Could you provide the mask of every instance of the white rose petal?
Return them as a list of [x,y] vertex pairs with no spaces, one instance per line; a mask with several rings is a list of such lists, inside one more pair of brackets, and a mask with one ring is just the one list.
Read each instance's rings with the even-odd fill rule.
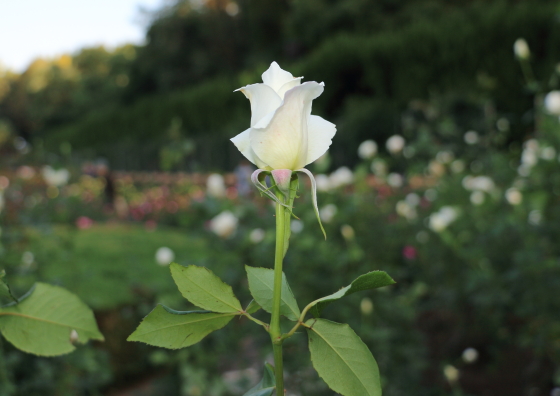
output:
[[239,89],[250,101],[252,114],[250,128],[235,137],[231,140],[246,158],[262,169],[282,169],[297,170],[318,159],[327,151],[336,132],[335,125],[317,116],[311,116],[312,101],[324,91],[324,84],[315,82],[300,83],[301,78],[294,78],[289,72],[282,70],[277,63],[273,62],[268,70],[262,74],[263,84],[252,84]]

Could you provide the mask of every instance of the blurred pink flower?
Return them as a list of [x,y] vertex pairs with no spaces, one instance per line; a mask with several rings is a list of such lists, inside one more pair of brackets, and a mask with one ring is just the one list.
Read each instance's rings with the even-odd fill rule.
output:
[[417,255],[417,251],[416,248],[410,245],[406,245],[403,249],[402,251],[403,257],[409,260],[411,260],[416,259]]
[[91,219],[85,216],[81,216],[76,219],[76,226],[80,229],[86,229],[91,228],[94,223],[95,222]]

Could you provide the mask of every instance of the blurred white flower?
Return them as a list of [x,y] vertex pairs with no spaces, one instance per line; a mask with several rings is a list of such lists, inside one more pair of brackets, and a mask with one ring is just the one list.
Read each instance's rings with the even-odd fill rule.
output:
[[29,268],[34,262],[35,261],[33,253],[29,251],[25,251],[22,255],[21,262],[25,268]]
[[79,336],[78,332],[74,329],[72,329],[70,335],[70,342],[74,344],[74,343],[78,342],[79,338]]
[[442,206],[439,211],[431,214],[429,218],[429,226],[433,231],[440,232],[447,228],[452,222],[456,220],[458,216],[458,212],[455,208],[448,206]]
[[209,175],[207,179],[206,186],[208,195],[217,198],[221,198],[225,197],[226,193],[226,188],[223,176],[219,174],[214,173]]
[[560,387],[556,387],[555,388],[554,387],[550,393],[550,396],[560,396]]
[[460,373],[458,369],[451,365],[446,365],[444,368],[444,375],[448,382],[452,384],[456,382],[459,378]]
[[519,175],[523,177],[527,177],[530,175],[531,167],[525,164],[521,164],[518,168],[517,170]]
[[352,172],[349,168],[345,167],[341,167],[335,171],[330,175],[329,179],[329,183],[331,188],[336,188],[351,184],[353,181],[354,176]]
[[436,160],[434,161],[435,160],[431,161],[430,162],[428,168],[430,174],[436,177],[440,177],[445,174],[445,169],[444,165]]
[[361,301],[360,305],[360,309],[363,315],[366,316],[370,316],[374,309],[374,307],[373,303],[371,299],[367,297],[364,297]]
[[542,219],[542,215],[540,210],[532,210],[529,214],[528,218],[528,222],[532,225],[538,225],[541,223]]
[[377,159],[379,160],[374,160],[371,165],[371,170],[374,174],[375,176],[380,177],[384,177],[387,175],[388,169],[387,165],[383,160]]
[[473,191],[470,196],[470,200],[472,204],[476,205],[480,205],[484,203],[485,199],[485,195],[484,192],[480,191]]
[[210,230],[220,237],[225,238],[230,237],[236,230],[238,222],[238,218],[230,211],[227,210],[222,212],[213,218],[210,222]]
[[265,231],[264,230],[260,228],[255,228],[257,229],[252,230],[249,236],[250,241],[255,244],[259,243],[260,242],[264,239],[265,235]]
[[42,174],[45,181],[49,186],[59,187],[67,184],[69,180],[70,176],[70,172],[66,169],[62,168],[57,170],[55,170],[50,166],[47,165],[42,168]]
[[556,156],[556,151],[554,147],[549,146],[541,149],[539,154],[542,159],[550,161],[550,160],[554,160]]
[[462,160],[458,160],[460,159],[453,161],[450,166],[452,171],[455,173],[460,173],[464,171],[465,167],[465,162]]
[[477,350],[473,348],[467,348],[463,351],[462,356],[462,358],[465,363],[474,363],[478,358],[479,354]]
[[429,238],[429,234],[425,231],[419,231],[416,236],[416,239],[418,242],[423,244],[428,242]]
[[394,173],[390,173],[387,177],[387,182],[391,187],[396,188],[401,188],[404,183],[404,178],[400,174]]
[[398,135],[393,135],[387,140],[386,145],[387,150],[392,154],[396,154],[402,151],[405,145],[405,140],[402,136]]
[[174,260],[175,256],[174,252],[169,248],[167,247],[161,247],[156,251],[155,258],[158,265],[164,266],[168,265]]
[[355,235],[355,232],[352,226],[346,224],[342,226],[341,227],[341,233],[346,240],[350,240],[354,239]]
[[369,159],[373,158],[377,153],[378,149],[377,143],[375,141],[371,140],[366,140],[359,145],[358,149],[358,153],[359,157],[366,160]]
[[477,132],[472,130],[467,132],[466,132],[464,136],[464,140],[467,144],[472,145],[476,144],[479,140],[479,136]]
[[324,174],[319,174],[315,176],[316,185],[317,187],[317,191],[327,192],[331,190],[331,186],[329,176],[328,176]]
[[412,220],[417,218],[417,213],[415,207],[411,205],[406,201],[402,200],[397,202],[396,207],[396,211],[400,216],[404,217],[409,220]]
[[506,191],[505,196],[508,202],[512,205],[518,205],[522,202],[523,196],[521,192],[518,189],[514,188],[510,188]]
[[291,223],[290,227],[292,232],[296,234],[300,233],[302,232],[304,228],[304,224],[302,221],[298,220],[292,220]]
[[522,153],[521,160],[522,164],[528,166],[528,167],[532,167],[537,164],[538,160],[538,157],[536,152],[532,150],[525,149]]
[[448,151],[441,151],[436,154],[436,161],[442,164],[447,164],[453,161],[454,157],[454,155],[452,152]]
[[462,184],[465,189],[471,191],[476,191],[491,192],[495,187],[494,181],[490,177],[486,176],[477,176],[475,177],[471,176],[467,176],[462,179]]
[[420,198],[418,194],[414,193],[410,193],[405,197],[405,201],[410,205],[414,207],[418,206],[420,202]]
[[437,199],[438,194],[437,190],[431,188],[427,190],[426,190],[424,194],[424,196],[428,201],[432,202],[436,199]]
[[560,115],[560,91],[556,90],[548,93],[545,97],[544,101],[545,109],[550,113],[554,115]]
[[530,57],[530,50],[528,45],[525,39],[521,38],[518,38],[515,42],[513,48],[515,56],[519,59],[526,60]]
[[329,204],[320,209],[320,217],[323,222],[328,223],[332,221],[338,210],[336,206],[333,204]]

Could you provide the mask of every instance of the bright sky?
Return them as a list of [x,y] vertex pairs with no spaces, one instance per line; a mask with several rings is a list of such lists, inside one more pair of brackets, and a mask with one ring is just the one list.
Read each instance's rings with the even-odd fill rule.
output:
[[35,57],[50,57],[74,51],[85,46],[103,45],[112,47],[127,43],[143,43],[145,28],[140,8],[154,10],[163,5],[165,0],[0,0],[0,62],[3,66],[21,72]]

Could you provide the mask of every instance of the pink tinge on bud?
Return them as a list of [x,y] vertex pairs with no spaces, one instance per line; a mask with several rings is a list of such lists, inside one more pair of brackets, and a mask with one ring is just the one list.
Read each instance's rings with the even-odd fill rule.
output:
[[288,169],[280,169],[276,170],[272,170],[271,173],[275,182],[277,186],[283,194],[287,197],[289,197],[290,179],[291,179],[292,171]]

